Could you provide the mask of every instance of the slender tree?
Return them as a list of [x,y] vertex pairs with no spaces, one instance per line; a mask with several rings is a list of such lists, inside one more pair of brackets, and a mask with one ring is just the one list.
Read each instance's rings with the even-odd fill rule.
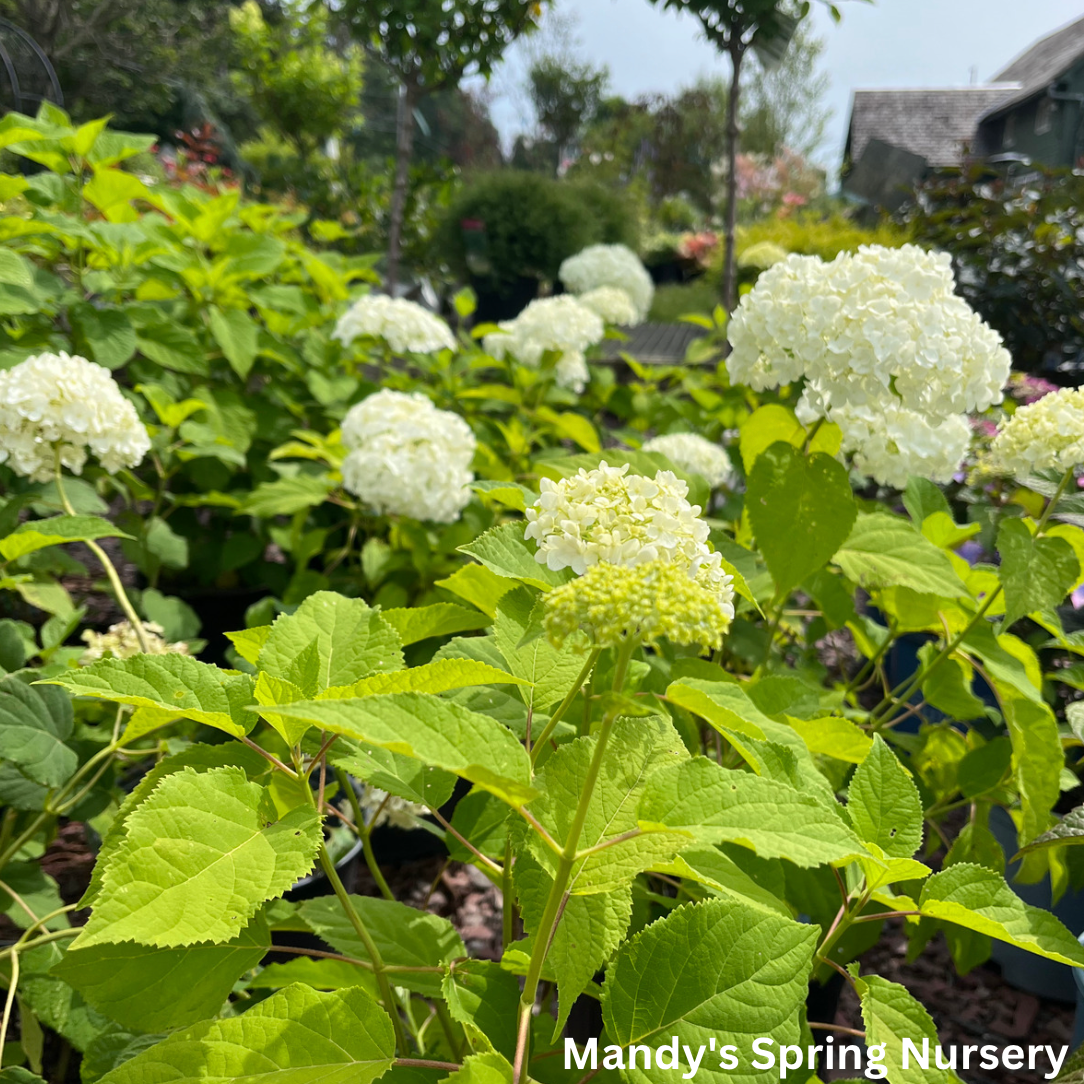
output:
[[[731,77],[727,108],[727,181],[725,219],[725,259],[721,301],[729,313],[735,306],[735,236],[737,205],[736,161],[740,139],[741,82],[744,61],[752,49],[768,69],[778,63],[783,56],[801,21],[812,9],[809,0],[799,3],[788,0],[650,0],[652,4],[692,14],[699,20],[706,38],[731,60]],[[839,7],[831,0],[821,0],[838,22],[840,16]]]
[[545,0],[419,0],[407,6],[399,0],[345,0],[338,9],[354,38],[397,78],[400,88],[394,179],[389,217],[386,281],[384,286],[390,295],[398,284],[403,221],[414,134],[414,113],[419,101],[433,93],[457,86],[466,75],[479,74],[487,79],[506,48],[521,35],[537,27]]

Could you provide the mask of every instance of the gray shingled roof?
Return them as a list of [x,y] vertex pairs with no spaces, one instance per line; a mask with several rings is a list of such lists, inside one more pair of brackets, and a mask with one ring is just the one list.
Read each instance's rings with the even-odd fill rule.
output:
[[854,94],[848,138],[848,153],[853,161],[858,162],[870,139],[877,139],[925,158],[932,167],[959,165],[966,149],[974,146],[977,122],[982,115],[1019,90],[1016,83],[940,89],[857,90]]
[[1084,17],[1054,31],[1030,47],[994,76],[993,82],[1019,84],[1020,89],[1005,99],[988,107],[983,119],[994,116],[1011,106],[1027,99],[1049,86],[1084,56]]

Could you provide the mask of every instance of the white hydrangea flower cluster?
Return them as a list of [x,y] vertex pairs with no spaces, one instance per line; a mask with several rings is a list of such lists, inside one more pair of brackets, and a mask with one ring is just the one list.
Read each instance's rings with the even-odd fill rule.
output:
[[602,317],[575,298],[568,295],[533,300],[516,318],[499,324],[501,330],[485,336],[483,342],[485,350],[493,357],[501,359],[509,355],[528,367],[538,368],[544,354],[551,351],[559,354],[555,370],[556,383],[560,386],[581,394],[590,378],[584,351],[604,339],[605,327]]
[[684,471],[701,475],[713,489],[732,484],[734,479],[733,465],[725,449],[695,434],[685,433],[660,435],[643,444],[643,451],[660,453]]
[[1054,469],[1064,472],[1084,464],[1084,389],[1065,388],[1046,395],[1032,403],[1021,407],[1002,423],[992,443],[990,465],[999,472],[1013,474],[1020,480],[1039,470]]
[[428,811],[425,807],[393,795],[376,787],[366,786],[359,799],[359,804],[365,816],[366,826],[371,830],[386,824],[399,828],[408,829],[415,827],[415,819]]
[[853,451],[853,462],[857,471],[885,485],[903,489],[912,475],[944,481],[950,480],[966,456],[972,435],[970,423],[965,415],[951,415],[946,418],[934,420],[925,415],[887,401],[875,406],[841,407],[833,411],[832,418],[843,432],[843,447]]
[[614,287],[626,292],[635,309],[636,319],[632,323],[639,323],[647,318],[654,295],[654,285],[649,273],[634,252],[625,245],[591,245],[564,261],[559,268],[559,277],[567,289],[576,294],[584,294],[602,287]]
[[349,451],[342,465],[343,485],[377,513],[407,516],[418,520],[445,523],[456,521],[472,495],[468,487],[474,476],[470,466],[476,449],[475,436],[465,421],[454,413],[439,410],[422,393],[404,393],[383,389],[350,409],[342,425],[342,441]]
[[[764,272],[733,314],[727,332],[733,350],[726,364],[732,380],[758,390],[805,381],[797,413],[805,423],[821,417],[838,423],[845,431],[844,448],[867,465],[862,468],[883,485],[913,472],[947,482],[963,457],[960,442],[964,414],[999,403],[1011,360],[999,337],[955,292],[950,257],[908,245],[898,249],[867,245],[827,263],[815,257],[792,255]],[[862,443],[872,418],[887,419],[891,431],[877,434],[892,453]]]
[[622,289],[610,286],[602,286],[578,296],[578,301],[596,313],[608,324],[627,326],[631,326],[641,322],[638,312],[629,295]]
[[528,511],[525,537],[539,543],[535,559],[553,570],[570,568],[580,577],[546,595],[545,625],[550,641],[559,645],[578,631],[586,631],[598,646],[612,646],[634,637],[650,645],[663,636],[675,643],[717,647],[735,614],[732,576],[722,569],[721,555],[710,550],[707,523],[699,517],[701,509],[687,501],[687,486],[670,471],[659,470],[653,479],[629,474],[628,464],[617,469],[602,461],[596,469],[555,482],[543,478],[540,497]]
[[132,624],[126,619],[109,627],[105,634],[86,629],[80,637],[87,646],[78,663],[83,667],[104,658],[124,659],[140,654],[164,655],[173,653],[188,655],[188,645],[183,642],[170,642],[165,639],[163,626],[152,622],[143,622],[143,628],[146,635],[147,649],[145,653]]
[[653,479],[629,473],[629,466],[611,467],[603,460],[595,470],[580,469],[575,475],[556,482],[542,478],[540,498],[526,512],[528,523],[524,536],[537,542],[536,560],[554,571],[570,568],[579,576],[598,563],[631,567],[662,559],[685,570],[698,584],[717,593],[733,617],[732,577],[722,570],[720,554],[712,552],[708,544],[709,525],[700,517],[701,507],[688,503],[688,487],[670,471],[659,470]]
[[46,481],[54,475],[56,448],[62,465],[79,475],[90,453],[94,455],[109,474],[138,465],[150,448],[150,438],[132,403],[125,399],[109,370],[86,359],[64,353],[35,355],[6,371],[0,372],[0,463],[7,463],[16,473],[37,481]]
[[445,348],[456,349],[456,340],[449,326],[441,319],[417,303],[380,294],[371,293],[360,297],[340,318],[332,335],[347,347],[356,339],[366,337],[383,339],[395,353],[433,353]]

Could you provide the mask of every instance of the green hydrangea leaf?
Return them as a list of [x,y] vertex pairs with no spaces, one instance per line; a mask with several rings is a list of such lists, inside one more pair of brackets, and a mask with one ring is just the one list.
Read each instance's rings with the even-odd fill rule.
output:
[[337,594],[322,591],[308,596],[293,615],[280,615],[275,621],[259,655],[257,665],[273,675],[290,678],[289,670],[299,654],[315,641],[319,660],[318,689],[351,684],[374,673],[403,669],[403,659],[398,633],[361,599],[349,599]]
[[[306,701],[308,697],[305,692],[290,680],[274,676],[266,671],[260,671],[257,676],[254,692],[255,701],[261,705],[274,705]],[[282,716],[272,712],[263,712],[263,717],[283,739],[291,747],[297,744],[311,727],[311,723]]]
[[393,1062],[395,1047],[391,1020],[375,1001],[358,986],[323,994],[303,985],[291,985],[235,1017],[199,1023],[174,1034],[108,1073],[99,1084],[291,1084],[368,1084],[384,1074]]
[[397,692],[416,692],[436,694],[455,689],[482,685],[503,684],[529,684],[525,679],[516,677],[504,670],[480,661],[451,658],[439,658],[423,665],[389,673],[376,674],[347,686],[332,687],[320,693],[316,699],[346,699]]
[[[1027,843],[1041,835],[1050,825],[1052,809],[1060,796],[1060,780],[1064,757],[1056,720],[1049,706],[1002,689],[1002,704],[1012,746],[1012,777],[1020,796],[1019,836],[1021,843]],[[1040,856],[1030,855],[1024,858],[1023,872],[1036,878],[1046,872],[1046,865]]]
[[206,942],[170,948],[154,948],[130,942],[70,949],[52,973],[80,992],[91,1006],[136,1032],[163,1032],[217,1015],[241,975],[257,965],[271,947],[267,923],[258,917],[236,937],[220,944]]
[[494,628],[494,640],[510,671],[527,683],[518,690],[525,704],[536,711],[542,711],[565,697],[583,668],[586,657],[575,650],[571,642],[560,649],[553,646],[545,636],[542,625],[542,602],[536,593],[524,586],[503,596],[498,605]]
[[817,798],[782,783],[741,771],[727,770],[703,756],[659,770],[648,779],[638,813],[639,821],[689,831],[702,843],[736,842],[767,858],[786,858],[798,866],[807,868],[827,863],[840,863],[866,854],[863,846],[841,817]]
[[503,578],[520,581],[543,591],[547,591],[570,580],[574,574],[568,569],[555,573],[536,561],[534,546],[523,538],[524,524],[511,522],[491,529],[467,545],[459,547],[459,551],[472,556],[490,571]]
[[[656,718],[619,719],[615,722],[578,842],[578,851],[605,846],[573,864],[568,890],[575,895],[614,891],[628,884],[641,871],[668,860],[695,839],[688,831],[638,826],[637,812],[641,796],[653,773],[668,765],[677,765],[689,758],[683,742],[668,720]],[[546,762],[537,780],[542,796],[530,804],[531,812],[561,846],[568,838],[597,744],[598,736],[587,736],[561,746]],[[552,875],[555,871],[555,855],[533,832],[528,839],[534,858]]]
[[78,755],[65,744],[72,735],[73,715],[70,699],[62,690],[40,686],[29,686],[17,677],[7,677],[0,681],[0,759],[16,769],[31,782],[50,788],[59,787],[67,781],[78,767]]
[[904,518],[885,512],[859,515],[853,529],[834,557],[835,562],[851,580],[867,588],[905,587],[919,593],[948,598],[966,596],[968,591],[956,572],[947,554],[930,542]]
[[284,716],[307,721],[329,732],[362,741],[460,775],[516,806],[534,798],[528,754],[508,729],[488,718],[446,700],[420,693],[400,693],[344,700],[323,700],[277,706],[274,711]]
[[[784,595],[827,563],[847,539],[856,516],[856,508],[846,468],[826,453],[814,453],[807,456],[789,444],[778,442],[759,455],[749,475],[746,505],[754,534],[780,595]],[[795,545],[794,538],[801,538],[803,544]]]
[[237,652],[243,659],[251,664],[256,665],[261,651],[271,632],[272,626],[266,625],[239,631],[225,633],[226,637],[232,642]]
[[1002,523],[997,535],[997,545],[1001,560],[997,574],[1005,592],[1005,629],[1022,616],[1036,611],[1057,608],[1073,588],[1080,576],[1080,564],[1072,546],[1062,537],[1035,538],[1022,519],[1006,519]]
[[384,610],[382,614],[383,619],[396,630],[404,646],[432,637],[440,637],[464,631],[471,631],[487,627],[492,619],[479,611],[449,603],[437,603],[432,605],[421,607]]
[[161,760],[148,771],[122,803],[103,839],[87,891],[79,902],[80,907],[91,906],[100,888],[102,874],[112,855],[124,841],[127,818],[154,790],[161,779],[188,766],[198,772],[226,766],[233,766],[242,769],[250,779],[269,774],[270,767],[267,761],[255,751],[237,742],[227,742],[219,745],[197,744]]
[[1020,849],[1020,854],[1028,854],[1041,850],[1067,846],[1076,846],[1084,844],[1084,805],[1069,812],[1051,829]]
[[[491,1052],[468,1056],[458,1071],[439,1080],[436,1084],[512,1084],[513,1076],[513,1067],[509,1061],[499,1053]],[[409,1084],[419,1084],[415,1080]]]
[[127,941],[161,947],[189,945],[205,941],[229,941],[238,935],[262,903],[282,894],[311,869],[320,838],[320,821],[313,807],[301,806],[277,820],[266,789],[247,780],[243,771],[232,767],[214,768],[201,774],[187,767],[162,779],[154,790],[126,819],[123,839],[108,858],[91,918],[72,948]]
[[111,537],[132,538],[105,519],[89,515],[63,515],[42,520],[33,520],[21,524],[0,541],[0,557],[8,561],[53,545]]
[[[610,891],[569,897],[549,948],[545,964],[557,981],[559,1008],[554,1035],[562,1029],[574,1002],[611,957],[626,933],[632,915],[632,895],[631,884]],[[553,882],[553,877],[526,855],[517,858],[514,870],[516,891],[527,939],[515,943],[514,950],[528,956],[533,948],[536,934]]]
[[281,989],[294,983],[299,982],[319,990],[335,990],[359,985],[376,1000],[379,996],[375,976],[372,971],[344,960],[316,958],[300,956],[282,963],[276,963],[263,967],[246,985],[246,989]]
[[495,962],[484,960],[465,960],[457,963],[443,978],[442,991],[451,1017],[463,1025],[475,1048],[487,1052],[496,1052],[508,1059],[514,1058],[516,1043],[515,1015],[507,1010],[518,1002],[520,992],[518,979]]
[[667,865],[654,867],[653,872],[688,879],[708,888],[718,895],[733,897],[744,904],[787,917],[791,917],[791,908],[737,865],[734,860],[717,848],[698,847],[686,850],[677,856]]
[[1000,875],[984,867],[967,863],[958,863],[926,880],[919,902],[919,908],[923,915],[953,923],[1055,961],[1076,966],[1084,966],[1084,948],[1057,918],[1048,911],[1024,903]]
[[[704,1057],[696,1077],[717,1084],[752,1084],[764,1075],[751,1067],[753,1040],[766,1036],[779,1044],[799,1044],[802,1036],[801,1020],[818,929],[721,898],[682,907],[646,928],[623,945],[609,969],[602,991],[602,1008],[608,1041],[626,1048],[631,1044],[662,1045],[676,1035],[679,1044],[695,1049],[714,1039],[717,1047],[733,1044],[737,1049],[738,1069],[720,1069],[718,1058]],[[675,1079],[675,1071],[643,1067],[643,1060],[621,1074],[629,1084],[661,1084]],[[680,1055],[681,1072],[689,1072],[684,1055]]]
[[857,980],[856,989],[860,997],[867,1045],[884,1044],[884,1064],[891,1084],[949,1084],[957,1078],[949,1071],[936,1069],[932,1057],[927,1071],[911,1056],[905,1068],[903,1054],[903,1040],[908,1039],[921,1051],[923,1039],[929,1039],[931,1052],[938,1044],[937,1032],[927,1011],[903,986],[877,976],[870,976]]
[[[328,760],[333,766],[343,768],[356,777],[375,787],[408,801],[438,809],[452,796],[457,778],[451,773],[381,747],[340,737],[327,752]],[[319,747],[313,738],[305,742],[305,750],[314,756]],[[506,813],[508,806],[498,803]]]
[[923,808],[915,783],[880,735],[874,737],[872,749],[855,771],[848,789],[847,811],[856,833],[863,842],[875,844],[889,857],[905,859],[910,857],[921,847],[923,828]]
[[246,735],[254,725],[252,714],[243,709],[253,702],[253,679],[247,675],[224,670],[182,654],[149,655],[139,654],[126,659],[102,659],[88,666],[47,679],[42,683],[59,685],[75,696],[89,696],[113,702],[172,713],[173,718],[186,718],[212,726],[236,737]]
[[[372,897],[351,896],[351,901],[377,947],[394,985],[403,986],[426,997],[441,996],[441,966],[467,954],[462,939],[448,920],[398,902]],[[332,896],[307,901],[301,905],[300,915],[313,932],[333,946],[337,952],[362,960],[369,960],[368,953],[338,901]],[[393,971],[397,968],[433,967],[433,972]]]

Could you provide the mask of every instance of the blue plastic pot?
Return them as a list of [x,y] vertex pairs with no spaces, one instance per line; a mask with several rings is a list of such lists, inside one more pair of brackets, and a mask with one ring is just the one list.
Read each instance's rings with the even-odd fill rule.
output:
[[[995,939],[992,950],[992,959],[1000,965],[1003,978],[1014,988],[1045,998],[1080,1004],[1082,970],[1041,957]],[[1013,821],[1005,809],[996,807],[991,810],[989,824],[992,832],[1006,854],[1006,879],[1014,891],[1025,903],[1049,910],[1077,936],[1084,934],[1084,893],[1067,891],[1056,905],[1052,906],[1052,891],[1049,876],[1034,884],[1022,884],[1013,880],[1020,864],[1007,861],[1018,849],[1018,836]],[[1084,1026],[1078,1007],[1077,1028]],[[1084,1030],[1079,1037],[1084,1039]]]

